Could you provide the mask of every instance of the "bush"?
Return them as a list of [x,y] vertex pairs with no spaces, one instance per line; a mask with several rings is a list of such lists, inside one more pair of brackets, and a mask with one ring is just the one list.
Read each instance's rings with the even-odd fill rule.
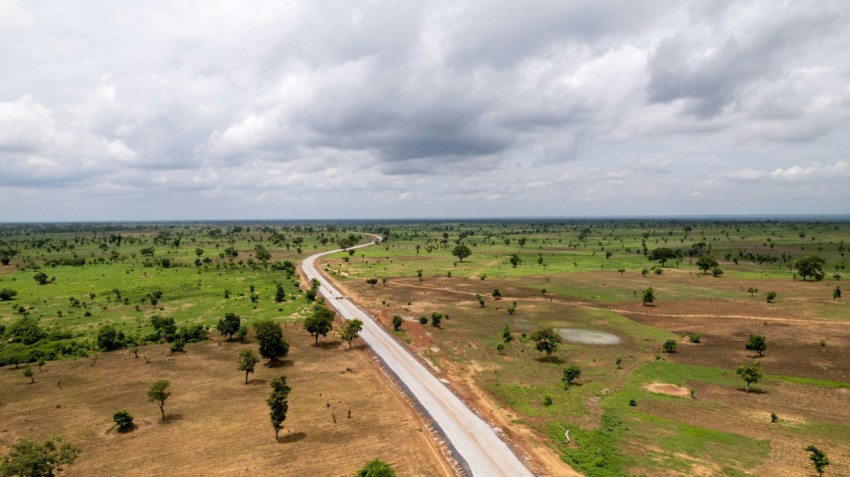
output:
[[771,291],[766,293],[766,301],[769,303],[773,303],[777,296],[777,294],[775,291]]
[[396,474],[390,465],[380,460],[376,459],[369,462],[355,474],[355,477],[395,477]]
[[182,352],[184,351],[185,343],[182,338],[176,338],[172,343],[170,347],[171,352]]
[[663,343],[662,348],[664,352],[668,353],[672,353],[676,352],[677,347],[677,343],[676,341],[672,339],[668,339]]
[[428,318],[425,316],[420,316],[419,319],[420,324],[425,325],[428,323]]
[[633,407],[637,406],[637,401],[634,399],[630,399],[629,402],[629,406]]
[[693,333],[691,334],[690,335],[690,341],[693,343],[699,343],[701,342],[701,338],[699,334],[697,333]]
[[111,324],[108,324],[101,327],[98,331],[96,341],[99,348],[105,351],[112,351],[124,347],[125,343],[125,338],[124,333],[119,331]]
[[122,410],[117,412],[113,415],[113,419],[116,425],[119,432],[127,432],[133,429],[133,417],[127,410]]

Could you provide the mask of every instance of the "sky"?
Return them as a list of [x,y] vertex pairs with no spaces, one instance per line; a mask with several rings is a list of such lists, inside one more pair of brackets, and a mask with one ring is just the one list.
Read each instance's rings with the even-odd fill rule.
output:
[[20,221],[632,216],[650,215],[847,214],[850,206],[850,1],[502,1],[200,1],[0,0],[0,222]]

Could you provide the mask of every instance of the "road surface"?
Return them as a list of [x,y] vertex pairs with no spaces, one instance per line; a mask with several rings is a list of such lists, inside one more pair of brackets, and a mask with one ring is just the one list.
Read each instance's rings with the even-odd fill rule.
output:
[[[514,477],[533,476],[492,427],[476,414],[391,336],[369,315],[342,296],[341,292],[319,273],[314,264],[319,257],[340,251],[336,250],[310,256],[302,262],[302,269],[308,280],[315,278],[321,283],[319,291],[344,319],[360,319],[365,323],[360,336],[405,388],[421,409],[425,411],[447,439],[455,457],[468,474],[477,477]],[[366,243],[355,248],[371,245]]]

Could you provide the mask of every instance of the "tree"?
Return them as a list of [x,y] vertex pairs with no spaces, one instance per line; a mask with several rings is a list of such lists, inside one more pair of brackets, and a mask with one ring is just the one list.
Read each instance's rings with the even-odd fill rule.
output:
[[247,326],[243,324],[239,328],[237,332],[237,336],[239,339],[240,343],[244,343],[249,331]]
[[254,323],[255,336],[259,344],[259,352],[262,357],[271,361],[277,360],[287,355],[289,350],[289,346],[283,336],[282,330],[279,324],[269,319],[261,320]]
[[319,335],[325,337],[332,329],[335,316],[334,312],[320,304],[315,305],[311,314],[304,320],[304,329],[315,337],[315,344],[317,347]]
[[769,303],[773,303],[777,296],[777,293],[774,291],[770,291],[766,293],[766,301]]
[[672,339],[668,339],[663,343],[662,348],[665,353],[672,353],[676,352],[677,347],[677,343],[676,341]]
[[825,452],[813,445],[809,445],[803,450],[810,452],[811,454],[809,458],[811,462],[819,476],[822,476],[824,472],[826,466],[830,465],[829,460]]
[[121,410],[114,413],[113,418],[119,432],[127,432],[132,430],[134,424],[133,422],[134,416],[125,410]]
[[44,285],[48,283],[49,282],[48,277],[44,272],[37,272],[33,277],[34,280],[40,285]]
[[254,372],[254,368],[258,361],[258,359],[254,353],[250,350],[242,350],[238,357],[238,371],[245,371],[245,384],[248,384],[248,378],[249,374]]
[[456,256],[462,263],[463,259],[471,255],[472,253],[471,249],[467,246],[463,244],[458,244],[460,245],[455,246],[452,251],[452,255]]
[[276,291],[275,295],[274,300],[277,303],[281,303],[286,300],[285,299],[285,293],[284,289],[282,285],[278,283],[277,285],[276,283]]
[[354,475],[356,477],[395,477],[396,474],[390,465],[378,459],[370,461]]
[[655,294],[653,288],[649,287],[648,289],[643,290],[642,295],[642,301],[644,306],[646,306],[655,303]]
[[759,288],[749,287],[747,291],[750,295],[751,297],[754,296],[755,293],[758,293],[758,289]]
[[9,301],[13,299],[18,293],[17,291],[9,288],[2,288],[4,289],[0,289],[0,301]]
[[271,255],[269,251],[263,246],[259,244],[255,246],[255,255],[258,260],[265,266],[270,258],[271,260]]
[[394,315],[392,323],[393,326],[395,331],[398,331],[399,329],[403,323],[403,318],[399,315]]
[[503,329],[502,336],[503,342],[507,343],[513,340],[513,336],[512,335],[511,330],[507,324],[506,322]]
[[0,462],[0,476],[52,477],[60,473],[64,465],[73,465],[81,451],[76,447],[57,438],[55,439],[46,439],[40,443],[21,438],[13,444],[9,452]]
[[757,352],[759,357],[763,357],[763,352],[767,349],[766,342],[766,338],[762,335],[755,335],[751,334],[745,346],[745,350],[752,350]]
[[648,259],[654,261],[658,261],[664,267],[667,261],[678,257],[678,253],[672,249],[664,247],[660,247],[652,250],[648,255]]
[[439,328],[442,320],[443,318],[443,314],[438,312],[433,312],[431,316],[431,322],[432,326],[437,327]]
[[557,350],[558,344],[562,342],[561,337],[551,328],[541,328],[534,332],[530,337],[533,342],[535,342],[535,347],[537,351],[546,353],[547,359],[551,360],[551,354]]
[[522,237],[517,240],[517,242],[520,247],[525,247],[523,246],[527,243],[527,239],[524,237]]
[[841,290],[839,286],[836,286],[832,293],[833,300],[835,300],[841,298]]
[[571,365],[563,369],[562,381],[566,390],[567,390],[576,378],[577,380],[581,373],[581,371],[579,367],[575,365]]
[[708,271],[719,266],[718,262],[713,256],[709,255],[703,255],[696,263],[697,267],[703,271],[706,275]]
[[476,298],[480,306],[483,307],[485,306],[485,302],[483,298],[480,294],[476,294]]
[[502,295],[499,289],[497,287],[492,293],[492,297],[493,295],[494,300],[498,300],[502,298]]
[[30,366],[27,366],[23,371],[23,375],[31,380],[30,384],[34,383],[34,375],[32,370]]
[[167,389],[171,383],[166,380],[161,380],[152,384],[151,388],[147,391],[148,402],[157,402],[161,412],[162,419],[165,420],[164,407],[165,402],[171,394]]
[[224,317],[217,322],[216,329],[223,335],[227,335],[228,341],[232,339],[233,335],[238,332],[241,326],[241,318],[233,312],[227,312]]
[[515,268],[522,262],[518,254],[515,253],[510,255],[509,261],[514,269]]
[[378,279],[376,278],[368,278],[367,280],[366,278],[366,283],[370,285],[373,289],[378,282]]
[[748,365],[743,365],[737,368],[736,373],[745,381],[746,385],[746,392],[748,393],[751,384],[757,383],[762,376],[760,372],[760,363],[755,362]]
[[118,349],[125,345],[125,337],[124,333],[119,331],[111,324],[106,324],[99,329],[97,335],[97,346],[105,351],[110,351]]
[[282,376],[272,380],[271,385],[272,391],[270,396],[267,400],[270,410],[270,417],[275,433],[275,439],[278,440],[279,436],[279,431],[283,428],[282,424],[286,418],[286,414],[288,410],[288,396],[291,389],[286,383],[286,377]]
[[3,265],[8,265],[13,257],[17,255],[18,251],[13,249],[0,249],[0,262]]
[[811,276],[816,280],[821,280],[824,275],[822,267],[825,262],[822,258],[815,256],[807,256],[797,260],[793,266],[798,272],[801,277],[805,281],[807,277]]
[[343,340],[348,342],[350,348],[351,348],[353,339],[356,338],[363,327],[363,321],[356,319],[346,321],[342,328],[340,335]]

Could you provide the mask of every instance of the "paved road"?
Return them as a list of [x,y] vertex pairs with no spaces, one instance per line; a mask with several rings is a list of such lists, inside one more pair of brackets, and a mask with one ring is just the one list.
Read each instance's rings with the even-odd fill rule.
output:
[[[520,477],[533,475],[499,437],[492,427],[470,410],[471,409],[433,375],[422,363],[412,356],[369,315],[357,307],[347,299],[338,299],[342,294],[316,270],[315,263],[321,256],[336,252],[332,251],[309,256],[302,263],[302,269],[308,279],[316,278],[321,282],[320,291],[328,303],[334,306],[344,319],[360,319],[365,323],[360,336],[396,377],[440,429],[452,448],[456,457],[469,474],[478,477]],[[356,248],[370,245],[366,244]]]

